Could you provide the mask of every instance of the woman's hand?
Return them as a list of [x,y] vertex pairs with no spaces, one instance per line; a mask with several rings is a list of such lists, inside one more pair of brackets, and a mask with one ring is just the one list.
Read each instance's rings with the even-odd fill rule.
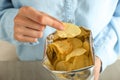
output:
[[99,80],[100,70],[101,66],[101,62],[100,57],[99,59],[96,55],[95,57],[95,61],[94,74],[94,80]]
[[42,12],[40,12],[31,7],[25,6],[21,8],[20,7],[19,11],[14,20],[14,38],[19,41],[24,42],[36,42],[37,40],[37,38],[41,38],[43,36],[43,32],[46,26],[47,25],[60,30],[63,30],[63,24],[61,22],[54,18]]

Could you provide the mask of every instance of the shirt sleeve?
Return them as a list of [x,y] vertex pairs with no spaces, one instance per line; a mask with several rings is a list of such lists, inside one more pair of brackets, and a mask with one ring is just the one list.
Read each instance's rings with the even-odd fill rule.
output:
[[109,65],[110,65],[116,61],[118,56],[120,53],[120,0],[119,0],[118,4],[116,8],[115,13],[114,13],[112,18],[110,22],[107,26],[108,27],[105,27],[103,31],[94,39],[94,44],[95,54],[101,59],[102,63],[102,71]]
[[14,39],[13,36],[13,31],[14,29],[13,28],[14,24],[13,20],[14,22],[14,18],[18,12],[18,9],[13,8],[12,4],[11,4],[10,0],[1,0],[0,3],[0,39],[12,42],[14,42],[13,39]]
[[10,0],[0,0],[0,39],[3,40],[7,41],[15,45],[16,47],[16,51],[18,56],[20,60],[28,60],[26,61],[31,60],[41,60],[43,58],[44,50],[45,37],[44,37],[40,39],[39,38],[39,43],[25,43],[19,42],[16,40],[15,40],[13,35],[14,33],[14,19],[17,14],[19,10],[18,8],[14,8],[13,4],[12,6],[12,1]]

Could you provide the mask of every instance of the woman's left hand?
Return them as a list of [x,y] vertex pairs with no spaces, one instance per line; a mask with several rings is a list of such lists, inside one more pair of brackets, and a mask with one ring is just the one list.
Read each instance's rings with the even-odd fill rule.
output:
[[101,65],[101,61],[99,57],[95,56],[95,61],[94,74],[94,80],[99,80],[100,71]]

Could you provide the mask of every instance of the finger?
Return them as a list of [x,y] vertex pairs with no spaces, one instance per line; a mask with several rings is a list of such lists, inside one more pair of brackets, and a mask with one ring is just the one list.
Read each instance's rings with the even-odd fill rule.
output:
[[26,29],[27,28],[38,31],[45,31],[43,30],[47,27],[43,25],[40,25],[39,29],[32,28],[35,26],[29,27],[30,26],[27,27],[26,25]]
[[34,38],[41,38],[43,34],[43,31],[33,30],[35,29],[27,28],[27,27],[16,24],[15,23],[14,30],[14,34],[19,34],[33,37]]
[[24,27],[23,28],[21,32],[23,35],[28,36],[35,38],[41,38],[43,35],[43,31],[34,30],[30,28]]
[[25,7],[21,9],[20,12],[21,13],[25,12],[24,13],[23,15],[24,15],[33,20],[39,23],[39,24],[46,25],[50,26],[57,29],[62,30],[64,29],[63,24],[59,21],[55,19],[45,15],[42,14],[44,13],[41,13],[33,8],[31,7]]
[[37,40],[37,38],[33,38],[28,36],[18,35],[17,36],[16,34],[15,39],[21,42],[36,42]]
[[32,29],[39,30],[43,31],[45,27],[45,26],[38,23],[28,18],[21,15],[17,15],[17,20],[16,18],[15,23],[19,25],[28,27]]

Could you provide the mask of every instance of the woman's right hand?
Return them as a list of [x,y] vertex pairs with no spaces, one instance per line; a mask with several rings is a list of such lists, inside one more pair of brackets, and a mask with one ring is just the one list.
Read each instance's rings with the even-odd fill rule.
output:
[[23,8],[22,6],[19,10],[19,11],[14,20],[14,38],[19,41],[24,42],[36,42],[39,37],[40,39],[43,35],[43,32],[46,26],[46,25],[50,26],[59,30],[63,30],[64,29],[63,26],[62,22],[61,22],[54,18],[50,16],[49,15],[42,12],[38,11],[31,7],[25,6]]

